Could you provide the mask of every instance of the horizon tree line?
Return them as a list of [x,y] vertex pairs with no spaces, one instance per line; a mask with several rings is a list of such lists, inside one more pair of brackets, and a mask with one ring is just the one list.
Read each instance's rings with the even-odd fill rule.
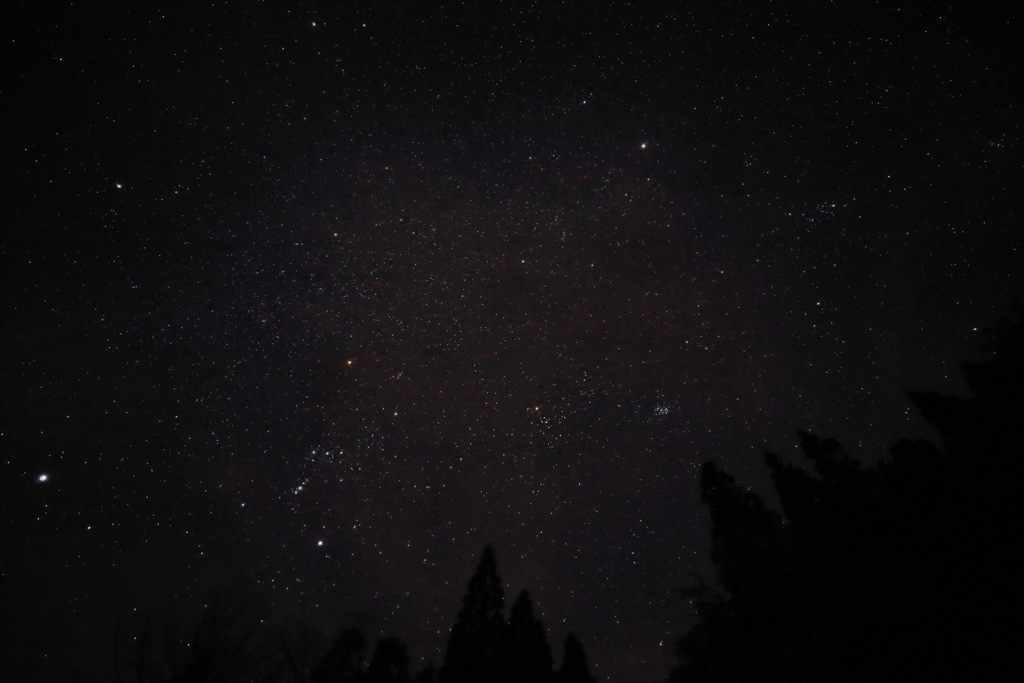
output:
[[[899,441],[890,449],[890,458],[869,465],[856,460],[835,440],[800,431],[801,460],[764,453],[781,509],[775,510],[711,461],[703,466],[699,487],[711,518],[711,555],[716,574],[683,590],[697,611],[697,623],[679,641],[669,683],[848,681],[940,678],[951,675],[991,681],[1017,669],[1014,631],[1022,523],[1020,487],[1024,466],[1019,428],[1024,411],[1024,313],[1018,306],[1018,320],[994,328],[986,360],[961,364],[971,397],[952,397],[929,392],[910,392],[910,400],[941,437],[939,446],[921,439]],[[521,591],[507,613],[494,549],[488,544],[469,583],[439,667],[429,663],[413,675],[406,645],[393,636],[379,639],[366,662],[367,640],[357,628],[342,628],[324,651],[309,632],[268,632],[245,601],[211,600],[191,626],[162,615],[148,615],[128,637],[116,639],[106,680],[172,683],[255,681],[271,683],[594,683],[581,643],[571,632],[564,641],[561,666],[556,670],[544,625],[535,615],[528,591]]]
[[868,466],[851,457],[837,441],[800,432],[803,462],[764,453],[782,510],[776,512],[711,461],[703,466],[700,487],[711,518],[711,553],[716,572],[714,581],[700,579],[683,593],[695,605],[698,623],[679,641],[669,683],[711,683],[896,680],[1004,680],[1020,669],[1015,625],[1022,564],[1019,558],[1024,519],[1020,490],[1024,456],[1019,430],[1024,411],[1024,309],[1017,305],[1017,319],[992,328],[986,359],[960,365],[972,396],[958,397],[915,391],[908,392],[911,402],[941,437],[939,446],[921,439],[899,441],[890,449],[890,458]]
[[[562,665],[556,670],[545,628],[535,614],[528,591],[522,589],[505,618],[504,590],[492,545],[487,545],[470,581],[448,641],[440,668],[430,661],[413,675],[407,645],[394,636],[382,637],[376,643],[367,662],[367,637],[355,626],[341,628],[324,648],[320,635],[311,630],[273,631],[265,626],[260,612],[247,594],[214,595],[191,621],[169,610],[146,614],[132,627],[121,626],[113,641],[109,668],[102,680],[124,683],[478,683],[594,683],[580,639],[570,632],[563,643]],[[75,681],[85,677],[73,674]]]

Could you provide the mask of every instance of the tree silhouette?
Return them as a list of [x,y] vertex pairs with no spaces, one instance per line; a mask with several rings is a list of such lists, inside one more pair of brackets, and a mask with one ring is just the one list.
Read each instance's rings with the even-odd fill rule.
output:
[[341,631],[332,643],[323,659],[314,669],[310,677],[311,683],[360,683],[366,679],[363,667],[366,641],[365,637],[358,628],[352,627]]
[[283,664],[282,668],[289,680],[295,683],[308,683],[316,662],[322,649],[324,639],[320,632],[307,625],[295,623],[291,628],[281,629],[277,636],[277,643],[283,659]]
[[562,665],[558,673],[557,679],[558,683],[595,683],[595,679],[590,674],[583,648],[579,640],[574,634],[570,633],[565,639]]
[[774,550],[770,541],[780,529],[781,521],[778,516],[766,509],[762,501],[755,495],[740,488],[733,477],[720,470],[712,463],[707,463],[702,470],[702,500],[710,507],[713,527],[711,557],[718,567],[720,581],[728,592],[744,592],[762,579],[760,569]]
[[260,680],[279,666],[270,631],[264,627],[261,613],[251,595],[243,591],[228,591],[214,594],[195,615],[172,609],[146,613],[134,624],[121,623],[115,636],[107,679],[114,681],[149,681],[171,683],[199,683],[244,680]]
[[553,673],[553,662],[547,637],[543,626],[533,613],[532,605],[527,591],[523,590],[511,607],[506,635],[505,654],[507,663],[508,679],[515,683],[543,683],[552,679]]
[[408,655],[406,645],[395,638],[384,638],[378,641],[368,666],[366,680],[370,683],[406,683],[410,680],[409,671],[410,659]]
[[428,662],[417,674],[414,679],[414,683],[437,683],[438,679],[438,672],[437,668],[433,662]]
[[475,574],[470,580],[463,604],[450,636],[439,676],[442,683],[475,683],[479,681],[500,681],[506,673],[501,657],[505,626],[504,611],[504,594],[493,549],[489,544],[485,549]]
[[701,480],[702,496],[710,511],[712,550],[720,591],[702,585],[688,593],[697,599],[698,623],[679,643],[672,681],[847,681],[939,678],[951,675],[987,680],[1008,669],[1014,648],[1006,624],[1013,622],[1011,602],[1019,575],[1013,550],[1019,538],[1019,438],[1014,427],[1021,415],[1022,363],[1021,322],[998,331],[989,360],[963,365],[974,398],[959,398],[912,392],[911,400],[943,437],[942,449],[922,441],[902,441],[892,448],[890,461],[867,467],[858,463],[835,441],[801,433],[801,450],[810,467],[799,467],[772,453],[764,455],[785,516],[769,511],[761,500],[711,463],[704,467]]

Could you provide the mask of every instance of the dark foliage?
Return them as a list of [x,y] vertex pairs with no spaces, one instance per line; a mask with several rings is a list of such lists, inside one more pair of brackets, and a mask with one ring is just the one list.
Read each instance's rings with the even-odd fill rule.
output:
[[366,641],[365,636],[356,628],[348,628],[341,631],[333,642],[320,664],[314,669],[310,678],[311,683],[357,683],[365,680],[364,667],[364,660]]
[[963,365],[973,397],[967,399],[913,392],[910,399],[943,437],[942,449],[920,440],[896,443],[890,461],[865,467],[850,457],[836,441],[801,433],[801,448],[810,468],[798,467],[773,454],[765,455],[785,516],[778,515],[711,463],[704,467],[700,486],[712,520],[712,557],[717,567],[719,592],[702,585],[688,592],[696,600],[699,622],[679,644],[671,681],[809,681],[916,680],[951,676],[986,681],[1019,667],[1011,661],[1012,600],[1018,575],[1020,448],[1015,426],[1021,415],[1022,364],[1021,323],[999,330],[989,360]]
[[281,682],[308,683],[315,665],[323,649],[324,637],[320,632],[306,624],[294,624],[291,628],[281,629],[277,635],[277,644],[283,660]]
[[575,635],[571,633],[565,639],[562,665],[558,673],[557,679],[558,683],[594,683],[594,679],[590,674],[585,655],[581,643]]
[[[367,639],[359,627],[344,628],[330,641],[308,626],[294,625],[290,628],[267,627],[264,613],[255,609],[253,600],[240,592],[239,597],[210,599],[196,617],[169,611],[144,615],[135,624],[125,624],[113,644],[112,659],[105,678],[114,681],[142,681],[158,683],[401,683],[476,682],[501,683],[552,683],[556,679],[546,632],[525,589],[518,596],[505,620],[503,589],[493,549],[488,545],[471,579],[440,670],[429,662],[413,677],[410,671],[411,660],[405,644],[394,637],[380,638],[366,664]],[[567,643],[561,681],[590,681],[580,643],[574,637]]]
[[452,630],[439,676],[442,683],[470,683],[483,680],[492,681],[498,680],[505,670],[500,656],[505,628],[503,585],[497,571],[495,555],[492,546],[487,546],[477,569],[469,584],[457,621]]
[[407,683],[410,679],[409,670],[410,660],[405,644],[395,638],[384,638],[378,642],[368,666],[366,680],[370,683]]
[[506,633],[505,654],[508,664],[509,679],[513,681],[534,681],[541,683],[551,680],[553,673],[553,663],[547,636],[541,622],[534,616],[532,605],[527,591],[523,590],[517,598],[510,611],[509,621]]
[[432,661],[424,666],[416,676],[414,679],[414,683],[437,683],[438,679],[438,672],[436,666]]
[[281,666],[270,632],[263,626],[260,611],[251,599],[241,592],[213,595],[194,616],[182,610],[168,609],[141,615],[134,623],[122,622],[113,640],[108,679],[115,682],[146,681],[173,683],[206,683],[261,680]]
[[[503,590],[492,547],[488,546],[470,583],[457,621],[453,629],[438,679],[443,683],[475,683],[482,680],[491,683],[543,683],[554,680],[553,663],[546,633],[542,624],[534,614],[529,595],[525,590],[520,593],[510,610],[508,622],[504,619]],[[585,663],[582,652],[577,641],[578,652],[572,655]]]

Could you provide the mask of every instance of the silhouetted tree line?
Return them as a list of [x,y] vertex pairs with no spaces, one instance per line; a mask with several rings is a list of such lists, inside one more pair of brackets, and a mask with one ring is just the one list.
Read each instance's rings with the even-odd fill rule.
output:
[[487,546],[476,572],[471,579],[439,670],[432,662],[413,675],[406,645],[393,636],[378,640],[367,662],[367,637],[356,627],[343,628],[324,649],[321,635],[309,629],[274,630],[267,626],[255,604],[243,593],[215,597],[202,607],[197,618],[187,619],[170,610],[148,614],[129,626],[123,626],[115,638],[106,679],[117,683],[388,683],[593,683],[580,642],[572,633],[565,640],[562,668],[555,672],[545,629],[535,614],[527,591],[521,591],[505,620],[504,592],[492,547]]
[[[923,680],[955,677],[960,680],[1013,680],[1017,664],[1017,613],[1020,563],[1022,458],[1020,427],[1024,416],[1024,318],[995,329],[987,360],[962,365],[972,396],[965,398],[911,391],[910,400],[939,433],[941,445],[919,440],[895,443],[889,460],[866,466],[850,456],[837,441],[801,432],[802,465],[770,453],[764,454],[782,509],[777,512],[711,462],[702,469],[701,490],[711,518],[711,555],[716,568],[715,585],[702,580],[684,592],[696,606],[698,623],[679,641],[670,683]],[[547,636],[526,591],[520,593],[506,616],[504,593],[493,549],[488,545],[469,583],[439,668],[430,663],[413,675],[406,646],[394,637],[380,638],[368,656],[366,635],[354,627],[341,630],[328,644],[312,630],[277,631],[268,627],[249,599],[219,596],[206,604],[195,619],[185,620],[166,612],[147,615],[117,636],[105,680],[120,683],[593,683],[582,646],[573,634],[566,637],[561,667],[556,671]]]
[[265,676],[278,670],[274,635],[262,625],[257,607],[248,595],[240,593],[214,595],[202,608],[197,617],[190,618],[178,611],[169,609],[145,614],[132,623],[120,622],[113,640],[107,679],[116,683],[147,683],[159,681],[169,683],[197,683],[205,681],[242,681],[265,680]]
[[556,674],[545,630],[534,614],[528,593],[523,589],[510,609],[509,620],[505,622],[504,593],[493,550],[487,545],[477,569],[471,580],[455,625],[452,630],[439,675],[439,683],[593,683],[580,642],[573,634],[567,635],[562,665]]
[[711,462],[703,467],[701,494],[711,513],[711,556],[718,572],[716,588],[702,581],[685,593],[696,604],[698,623],[679,643],[670,683],[768,681],[971,680],[1005,680],[1019,670],[1017,600],[1020,579],[1022,424],[1024,325],[1019,321],[996,328],[987,360],[961,366],[973,397],[963,398],[911,391],[910,400],[941,436],[941,447],[922,440],[901,441],[891,448],[891,460],[868,466],[856,462],[836,441],[801,432],[801,448],[807,468],[766,452],[765,456],[783,510],[778,514]]

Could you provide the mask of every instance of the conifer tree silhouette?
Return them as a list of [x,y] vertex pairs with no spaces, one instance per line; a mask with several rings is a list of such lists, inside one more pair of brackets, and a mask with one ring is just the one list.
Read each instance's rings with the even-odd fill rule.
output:
[[505,656],[508,668],[508,679],[514,683],[545,683],[553,678],[553,662],[547,637],[543,625],[534,615],[532,605],[527,590],[522,590],[510,610],[509,621],[506,633]]
[[574,634],[570,633],[565,639],[563,659],[557,678],[558,683],[595,683],[595,679],[590,674],[583,648],[579,640]]
[[439,676],[441,683],[476,683],[480,681],[502,681],[507,671],[501,658],[505,627],[503,586],[497,571],[497,565],[493,547],[487,545],[476,571],[469,583],[458,618],[452,629]]

